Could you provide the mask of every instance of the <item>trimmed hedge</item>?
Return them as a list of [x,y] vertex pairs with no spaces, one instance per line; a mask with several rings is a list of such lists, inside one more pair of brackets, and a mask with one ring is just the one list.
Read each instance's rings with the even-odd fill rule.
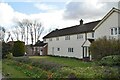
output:
[[105,37],[101,38],[100,38],[95,41],[91,44],[90,49],[93,60],[101,60],[103,57],[111,55],[120,55],[120,40],[112,39],[108,39]]
[[110,55],[112,56],[107,56],[102,58],[98,63],[99,65],[106,66],[120,66],[120,55]]
[[20,41],[16,41],[15,43],[14,41],[13,52],[13,56],[17,57],[22,56],[24,56],[25,50],[25,46],[24,42]]

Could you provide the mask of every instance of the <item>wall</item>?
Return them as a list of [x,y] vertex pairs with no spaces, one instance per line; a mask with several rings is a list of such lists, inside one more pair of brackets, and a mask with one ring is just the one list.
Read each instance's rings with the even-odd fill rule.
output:
[[[109,34],[111,34],[111,30],[110,32],[111,28],[116,27],[118,27],[118,13],[117,12],[113,12],[100,26],[95,30],[95,39],[97,39],[101,37],[106,36],[108,37],[112,35]],[[115,38],[118,38],[118,35],[114,35]],[[119,27],[120,27],[120,26],[119,25]]]
[[[49,39],[46,39],[45,43],[46,41],[48,44],[48,55],[53,55],[66,56],[71,57],[82,58],[83,57],[82,52],[82,47],[81,47],[85,40],[85,34],[81,34],[83,35],[83,38],[81,39],[77,39],[77,35],[72,35],[70,36],[70,40],[65,40],[65,36],[63,36],[59,37],[59,40],[56,40],[56,37],[52,38],[52,41],[49,41]],[[68,52],[68,48],[73,48],[73,52]],[[60,51],[57,51],[57,48],[60,48]],[[54,47],[54,51],[53,49]]]

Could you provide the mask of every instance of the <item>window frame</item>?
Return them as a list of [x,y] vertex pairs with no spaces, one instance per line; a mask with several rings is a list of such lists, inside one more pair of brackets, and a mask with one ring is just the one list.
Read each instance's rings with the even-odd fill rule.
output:
[[60,51],[60,48],[57,48],[57,51]]
[[65,36],[65,40],[70,40],[70,36]]
[[118,32],[118,28],[114,28],[115,34],[116,36]]
[[83,39],[83,35],[81,34],[77,34],[77,39]]
[[118,34],[120,34],[120,27],[118,27]]
[[111,35],[114,35],[114,28],[111,28],[110,31],[111,31]]
[[74,52],[74,48],[68,48],[68,52],[73,53]]
[[92,38],[94,38],[94,32],[92,32]]
[[52,38],[50,38],[49,41],[52,41]]
[[57,36],[56,41],[59,41],[59,37],[58,38]]

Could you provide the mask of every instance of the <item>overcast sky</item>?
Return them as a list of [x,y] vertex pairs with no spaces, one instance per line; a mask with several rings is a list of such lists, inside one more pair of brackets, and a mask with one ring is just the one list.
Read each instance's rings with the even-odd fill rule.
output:
[[76,25],[79,24],[79,20],[82,19],[84,20],[84,23],[93,21],[101,19],[105,16],[104,15],[114,7],[118,8],[118,1],[120,0],[109,0],[109,3],[108,0],[104,0],[101,2],[100,2],[97,0],[84,0],[84,2],[81,0],[58,0],[60,1],[54,0],[2,0],[0,4],[0,25],[5,27],[8,30],[12,29],[12,25],[14,24],[14,20],[19,19],[17,20],[21,20],[25,18],[31,19],[35,19],[40,20],[45,28],[44,34],[41,36],[43,36],[47,33],[48,29],[59,28],[59,29],[72,26],[72,25]]

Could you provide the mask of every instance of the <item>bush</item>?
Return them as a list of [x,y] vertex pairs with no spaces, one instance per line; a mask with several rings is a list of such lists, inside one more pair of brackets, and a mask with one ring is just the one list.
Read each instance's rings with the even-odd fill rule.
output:
[[2,43],[2,58],[6,58],[8,56],[5,56],[9,54],[9,52],[12,52],[12,46],[10,44],[3,42]]
[[110,55],[112,56],[107,56],[102,58],[99,62],[98,64],[100,65],[107,66],[120,66],[120,55]]
[[8,60],[9,59],[13,59],[13,57],[12,53],[9,52],[6,56]]
[[25,51],[25,46],[24,42],[19,41],[15,41],[17,42],[14,42],[13,51],[13,56],[17,57],[22,56],[24,55]]
[[101,38],[100,38],[95,41],[91,44],[90,49],[93,60],[101,60],[103,57],[111,55],[120,55],[120,40],[110,39],[108,39],[105,37]]

